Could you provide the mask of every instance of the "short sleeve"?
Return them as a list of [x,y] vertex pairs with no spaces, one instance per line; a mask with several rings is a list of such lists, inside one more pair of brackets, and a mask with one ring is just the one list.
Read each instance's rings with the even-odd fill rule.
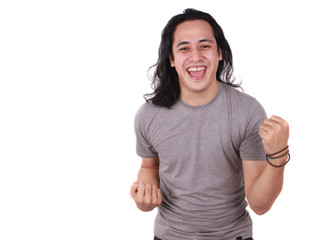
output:
[[254,100],[250,107],[248,111],[244,137],[241,143],[239,148],[240,156],[242,160],[265,160],[265,151],[262,142],[262,140],[259,134],[260,126],[266,118],[266,113],[263,107],[258,101],[254,99]]
[[148,140],[148,136],[147,132],[148,126],[147,114],[146,104],[142,106],[141,106],[139,110],[137,111],[134,122],[134,126],[136,138],[136,153],[141,157],[145,158],[149,158],[154,157],[157,153],[154,149],[153,147]]

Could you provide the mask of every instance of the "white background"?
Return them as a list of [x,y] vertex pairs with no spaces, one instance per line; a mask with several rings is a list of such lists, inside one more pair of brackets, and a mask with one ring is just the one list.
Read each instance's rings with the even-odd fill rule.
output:
[[257,98],[265,108],[269,116],[275,114],[285,118],[291,125],[290,149],[292,158],[286,169],[284,189],[271,210],[261,217],[251,213],[254,223],[254,238],[258,240],[277,239],[320,239],[318,218],[320,213],[319,175],[319,67],[319,18],[317,1],[223,1],[219,0],[197,1],[73,1],[69,0],[45,1],[12,1],[0,2],[0,239],[153,239],[153,220],[156,212],[144,213],[137,210],[129,195],[130,185],[136,178],[141,160],[136,156],[133,121],[136,110],[144,101],[141,95],[151,91],[147,71],[156,61],[161,31],[171,17],[190,7],[208,12],[214,16],[223,29],[233,51],[235,73],[242,81],[245,92]]

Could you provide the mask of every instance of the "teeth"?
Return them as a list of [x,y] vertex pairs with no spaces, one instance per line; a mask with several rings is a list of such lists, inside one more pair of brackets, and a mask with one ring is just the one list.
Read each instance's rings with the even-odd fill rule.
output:
[[187,70],[190,72],[191,71],[200,71],[205,70],[205,67],[191,67]]

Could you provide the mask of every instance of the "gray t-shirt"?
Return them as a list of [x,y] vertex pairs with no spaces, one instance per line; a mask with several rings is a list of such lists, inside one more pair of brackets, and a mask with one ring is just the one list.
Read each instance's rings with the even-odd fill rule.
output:
[[220,84],[219,90],[215,98],[208,103],[197,107],[187,105],[181,99],[170,109],[153,105],[152,103],[144,103],[136,114],[135,123],[135,128],[137,143],[137,153],[140,157],[149,158],[158,154],[160,162],[159,172],[160,176],[160,188],[163,195],[163,202],[158,208],[158,212],[155,222],[154,232],[157,237],[166,240],[194,239],[199,240],[215,239],[228,240],[240,236],[247,238],[252,236],[252,221],[246,209],[247,205],[245,198],[242,164],[242,160],[265,160],[265,153],[261,139],[258,133],[260,125],[267,116],[263,108],[253,97],[224,84]]

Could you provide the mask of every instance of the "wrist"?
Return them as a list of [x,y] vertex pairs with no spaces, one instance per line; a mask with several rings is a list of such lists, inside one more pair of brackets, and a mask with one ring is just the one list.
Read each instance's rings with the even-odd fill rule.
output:
[[266,154],[266,159],[271,166],[276,167],[282,167],[286,165],[289,162],[290,158],[289,150],[289,146],[286,146],[285,148],[277,152],[270,154]]
[[281,156],[267,157],[269,162],[270,162],[275,165],[281,165],[287,162],[288,160],[288,158],[289,150],[284,156],[280,155]]

